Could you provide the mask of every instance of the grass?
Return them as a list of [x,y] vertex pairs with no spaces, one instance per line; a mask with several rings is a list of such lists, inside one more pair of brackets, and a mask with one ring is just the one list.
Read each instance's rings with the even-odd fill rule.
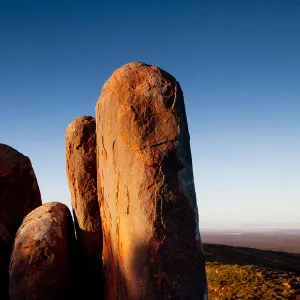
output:
[[209,299],[215,300],[239,299],[244,300],[270,300],[281,299],[300,300],[300,254],[256,249],[252,248],[231,246],[216,244],[203,244],[203,249],[206,261],[206,269],[208,281]]
[[235,299],[248,300],[252,299],[263,300],[287,299],[296,300],[300,300],[300,274],[292,272],[277,270],[259,266],[247,265],[226,264],[219,262],[206,262],[206,269],[208,282],[209,296],[209,300],[218,300]]

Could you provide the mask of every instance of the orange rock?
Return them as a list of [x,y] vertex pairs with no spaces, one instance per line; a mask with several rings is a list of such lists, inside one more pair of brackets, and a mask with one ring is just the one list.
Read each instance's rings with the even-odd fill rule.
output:
[[23,219],[26,215],[34,209],[42,204],[41,197],[37,181],[31,164],[30,159],[11,147],[0,143],[0,299],[2,300],[8,299],[8,276],[9,262],[13,238]]
[[88,289],[95,298],[100,297],[102,281],[102,231],[97,192],[96,145],[95,119],[91,117],[79,117],[71,122],[66,130],[66,157],[67,173],[71,197],[72,206],[74,214],[75,224],[81,259],[83,263],[83,271],[84,275],[82,279],[85,283],[81,282],[83,289]]
[[116,70],[105,84],[96,106],[97,157],[98,179],[102,188],[98,188],[104,240],[103,265],[106,283],[105,290],[105,299],[113,300],[120,299],[207,299],[207,284],[198,223],[198,214],[192,166],[188,128],[182,91],[176,79],[161,69],[141,63],[130,63]]
[[24,217],[34,209],[42,204],[41,197],[36,177],[29,158],[19,152],[11,147],[0,143],[0,221],[14,236]]
[[43,300],[53,300],[72,299],[71,288],[72,269],[72,261],[73,255],[72,251],[75,239],[71,214],[68,208],[63,204],[56,202],[44,204],[33,211],[26,216],[16,235],[10,263],[10,283],[9,288],[10,300],[36,299]]

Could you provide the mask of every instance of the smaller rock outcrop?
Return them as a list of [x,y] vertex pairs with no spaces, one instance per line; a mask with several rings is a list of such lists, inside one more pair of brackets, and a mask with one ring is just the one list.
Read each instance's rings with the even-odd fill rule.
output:
[[30,159],[8,145],[0,144],[0,221],[13,236],[16,232],[21,224],[24,217],[34,209],[42,204],[40,192],[35,174],[31,164]]
[[96,298],[100,298],[102,277],[102,231],[97,192],[97,179],[96,156],[96,128],[95,119],[89,116],[84,116],[73,120],[66,129],[66,164],[67,174],[71,196],[71,201],[74,214],[76,234],[77,234],[79,255],[81,257],[83,272],[82,282],[84,286],[83,289],[89,290]]
[[35,299],[46,300],[54,300],[71,299],[72,281],[72,261],[73,255],[72,250],[75,239],[71,214],[67,206],[61,203],[55,202],[44,204],[27,215],[17,233],[12,252],[9,272],[10,276],[9,292],[11,300]]

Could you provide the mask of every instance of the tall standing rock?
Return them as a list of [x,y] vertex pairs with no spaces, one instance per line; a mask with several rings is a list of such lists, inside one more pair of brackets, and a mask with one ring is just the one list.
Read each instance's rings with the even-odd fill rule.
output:
[[101,183],[102,188],[98,190],[103,199],[100,207],[103,229],[104,242],[103,257],[104,271],[106,283],[106,299],[190,299],[207,299],[207,285],[204,262],[198,225],[198,214],[194,184],[188,127],[185,110],[183,95],[179,84],[175,78],[159,68],[141,63],[130,63],[116,70],[105,84],[96,106],[97,156],[98,166],[98,179]]
[[9,288],[10,300],[40,299],[43,300],[54,300],[73,299],[71,292],[71,280],[73,271],[71,266],[73,256],[72,252],[73,244],[75,239],[71,214],[68,208],[63,204],[56,202],[44,204],[33,211],[25,217],[23,222],[17,233],[11,257],[10,270],[10,283]]
[[36,177],[29,158],[19,152],[11,147],[0,143],[0,223],[2,223],[13,236],[21,224],[24,217],[34,209],[42,204],[41,197]]
[[101,294],[102,274],[102,231],[97,192],[97,179],[96,156],[96,128],[95,119],[91,117],[79,117],[71,122],[66,130],[66,157],[67,173],[71,195],[72,206],[74,214],[76,231],[83,263],[84,273],[83,279],[88,290],[95,296]]

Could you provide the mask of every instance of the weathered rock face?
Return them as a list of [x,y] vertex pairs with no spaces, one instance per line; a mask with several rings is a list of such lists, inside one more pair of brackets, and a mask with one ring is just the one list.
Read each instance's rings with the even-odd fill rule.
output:
[[10,270],[10,279],[9,292],[11,300],[32,299],[50,300],[57,299],[70,299],[71,293],[70,280],[72,271],[71,267],[72,249],[75,237],[72,222],[72,218],[68,208],[63,204],[56,202],[44,204],[33,211],[25,217],[23,222],[17,233],[11,257]]
[[15,234],[23,219],[26,215],[34,209],[42,204],[41,197],[36,177],[31,164],[30,159],[11,147],[0,143],[0,221],[9,231],[13,235]]
[[8,289],[9,279],[8,281],[9,275],[8,277],[9,271],[8,273],[10,257],[13,239],[10,233],[9,232],[1,222],[0,224],[0,299],[3,300],[8,300],[9,298]]
[[204,262],[198,226],[198,215],[193,175],[188,128],[182,91],[178,82],[170,75],[159,68],[141,63],[131,63],[115,71],[103,87],[101,95],[96,106],[96,120],[98,179],[101,184],[99,190],[99,200],[103,199],[100,207],[103,229],[104,242],[103,257],[104,271],[106,283],[106,299],[207,299],[207,286]]
[[91,117],[81,117],[72,121],[67,128],[66,133],[66,157],[67,173],[71,195],[71,200],[74,213],[76,231],[83,263],[84,273],[83,280],[86,282],[87,288],[95,297],[101,293],[100,287],[102,282],[102,231],[97,192],[97,179],[96,156],[96,128],[95,119]]

